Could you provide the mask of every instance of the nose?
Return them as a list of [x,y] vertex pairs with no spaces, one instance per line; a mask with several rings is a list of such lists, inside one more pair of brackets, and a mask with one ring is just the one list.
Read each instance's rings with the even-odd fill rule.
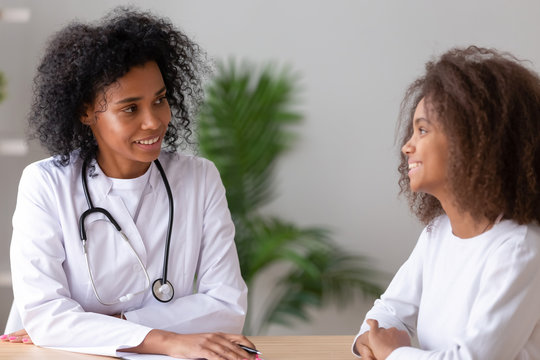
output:
[[408,155],[414,151],[414,147],[412,143],[412,137],[402,146],[401,150],[403,154]]
[[158,129],[162,124],[161,117],[160,119],[160,114],[151,110],[148,110],[144,115],[142,120],[141,127],[142,129],[146,130],[150,129],[151,130]]

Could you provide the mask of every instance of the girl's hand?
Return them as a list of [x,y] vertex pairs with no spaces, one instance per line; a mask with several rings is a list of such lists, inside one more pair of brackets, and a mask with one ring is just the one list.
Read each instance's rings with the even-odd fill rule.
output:
[[28,335],[25,329],[21,329],[12,333],[0,336],[0,340],[3,342],[20,343],[33,344],[32,340],[31,339]]
[[249,341],[245,336],[239,335],[223,333],[180,334],[155,329],[150,331],[144,340],[139,346],[129,349],[123,349],[119,351],[142,353],[146,353],[163,354],[179,358],[205,358],[209,360],[234,360],[255,359],[254,355],[249,353],[238,346],[240,344],[250,347],[255,348],[255,345]]
[[368,338],[370,347],[377,360],[384,360],[397,348],[405,346],[410,346],[410,339],[407,332],[392,328],[387,329],[379,327],[378,321],[373,319],[369,319],[366,321],[370,328]]
[[370,360],[376,360],[376,359],[370,347],[369,346],[369,330],[358,337],[355,346],[357,353],[363,358],[361,359]]

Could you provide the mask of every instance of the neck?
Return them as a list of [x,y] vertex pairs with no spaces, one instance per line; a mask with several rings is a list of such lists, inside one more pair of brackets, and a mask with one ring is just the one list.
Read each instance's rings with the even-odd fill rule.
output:
[[465,212],[457,208],[457,206],[452,202],[441,203],[441,204],[451,223],[453,235],[463,239],[475,237],[487,231],[494,225],[493,221],[483,217],[479,219],[474,219],[469,212]]
[[136,178],[143,175],[148,169],[152,162],[139,162],[135,161],[127,162],[118,162],[113,159],[109,159],[102,157],[99,152],[97,155],[97,161],[101,169],[107,177],[122,179],[129,179]]

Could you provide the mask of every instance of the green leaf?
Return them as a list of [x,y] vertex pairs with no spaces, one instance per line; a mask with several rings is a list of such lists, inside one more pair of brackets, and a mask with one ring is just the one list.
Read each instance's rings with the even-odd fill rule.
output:
[[6,95],[6,91],[7,81],[3,73],[0,70],[0,103],[5,99]]

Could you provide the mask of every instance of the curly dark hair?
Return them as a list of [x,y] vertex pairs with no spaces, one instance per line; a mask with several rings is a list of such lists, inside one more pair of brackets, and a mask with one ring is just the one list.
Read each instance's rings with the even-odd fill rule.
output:
[[145,12],[120,7],[113,10],[96,24],[73,22],[54,35],[47,47],[34,79],[34,96],[29,117],[30,137],[39,139],[42,145],[64,166],[70,163],[70,154],[78,148],[81,159],[96,157],[97,144],[89,127],[82,124],[80,120],[87,105],[93,103],[99,93],[104,93],[105,88],[127,73],[131,68],[152,61],[156,62],[162,74],[172,115],[164,140],[165,150],[174,151],[181,145],[189,144],[191,116],[203,99],[202,77],[207,70],[204,52],[183,33],[174,27],[170,21]]
[[[500,214],[521,224],[535,222],[540,223],[540,77],[522,62],[509,53],[472,46],[464,49],[456,48],[444,53],[441,57],[426,64],[426,73],[410,85],[401,106],[401,114],[398,126],[402,147],[412,135],[412,120],[415,108],[423,97],[433,110],[437,122],[441,124],[449,143],[448,177],[450,189],[453,193],[460,210],[470,213],[477,220],[484,217],[492,221]],[[413,193],[409,185],[407,157],[402,153],[399,168],[401,194],[405,194],[412,210],[421,221],[427,224],[444,211],[435,197],[425,193]]]

